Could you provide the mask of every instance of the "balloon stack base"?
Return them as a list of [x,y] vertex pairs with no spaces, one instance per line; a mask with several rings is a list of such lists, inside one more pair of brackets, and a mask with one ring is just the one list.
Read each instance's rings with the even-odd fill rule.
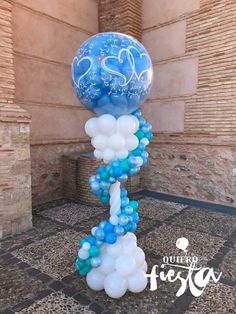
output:
[[106,244],[102,247],[100,256],[102,260],[101,266],[94,268],[87,274],[86,279],[88,285],[92,290],[99,291],[104,289],[107,295],[112,298],[120,298],[128,291],[135,293],[140,293],[147,287],[147,279],[146,275],[147,269],[147,265],[144,252],[141,248],[137,246],[137,240],[135,235],[129,232],[125,235],[120,237],[115,244]]

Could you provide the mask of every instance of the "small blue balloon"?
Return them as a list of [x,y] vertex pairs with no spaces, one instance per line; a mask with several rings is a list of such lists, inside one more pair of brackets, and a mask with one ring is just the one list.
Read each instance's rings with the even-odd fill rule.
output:
[[94,237],[95,236],[97,240],[103,240],[105,236],[105,233],[103,229],[101,228],[97,228],[94,233]]
[[[153,72],[151,59],[142,44],[130,36],[120,33],[108,32],[106,33],[100,33],[91,37],[83,43],[73,60],[71,68],[72,82],[77,96],[84,105],[90,110],[99,115],[108,114],[118,117],[122,115],[131,113],[141,106],[147,97],[151,89]],[[136,110],[135,114],[138,118],[141,114]]]
[[127,190],[123,188],[122,187],[120,191],[121,195],[121,198],[124,197],[128,196],[127,195]]
[[115,233],[119,236],[124,235],[125,232],[123,226],[119,225],[116,225],[115,228]]
[[107,221],[104,220],[99,223],[99,227],[104,228],[107,222]]
[[118,181],[121,183],[123,183],[127,181],[128,179],[128,175],[126,174],[124,174],[118,178]]
[[126,206],[124,210],[125,213],[129,215],[133,213],[134,210],[133,207],[129,206]]
[[109,244],[114,244],[116,242],[117,238],[117,237],[116,233],[107,233],[105,237],[105,241]]
[[101,258],[99,257],[94,257],[92,258],[91,259],[91,266],[97,268],[95,267],[99,267],[101,264]]
[[96,181],[95,181],[91,183],[91,189],[94,191],[98,191],[100,188],[100,184]]
[[128,216],[124,215],[120,215],[119,218],[119,224],[123,226],[127,225],[129,221],[129,220]]

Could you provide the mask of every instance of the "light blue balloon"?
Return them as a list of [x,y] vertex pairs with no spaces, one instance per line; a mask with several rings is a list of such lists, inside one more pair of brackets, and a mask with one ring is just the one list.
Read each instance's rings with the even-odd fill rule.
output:
[[153,73],[151,60],[146,50],[140,42],[130,36],[120,33],[108,32],[106,33],[100,33],[91,37],[82,44],[72,62],[71,74],[72,76],[72,83],[79,100],[90,110],[99,115],[106,114],[111,114],[116,117],[131,113],[141,106],[150,92]]

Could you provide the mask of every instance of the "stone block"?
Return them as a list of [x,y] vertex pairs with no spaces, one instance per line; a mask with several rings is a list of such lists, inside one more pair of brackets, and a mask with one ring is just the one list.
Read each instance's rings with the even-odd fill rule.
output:
[[31,138],[35,141],[39,141],[61,139],[67,139],[85,138],[84,125],[87,119],[89,119],[92,115],[89,111],[85,110],[81,110],[81,108],[71,108],[55,107],[51,106],[47,107],[43,107],[37,106],[28,105],[23,107],[29,111],[32,116],[31,131]]
[[14,50],[18,52],[64,63],[70,65],[73,58],[80,45],[89,37],[89,35],[73,28],[70,28],[66,25],[62,23],[58,23],[57,21],[49,19],[43,15],[36,15],[32,12],[21,8],[17,6],[18,7],[13,7],[13,30]]
[[149,103],[151,102],[146,103],[143,107],[143,113],[146,119],[152,124],[154,132],[184,132],[184,107],[185,105],[183,101],[174,101],[165,103],[161,101],[157,101],[154,103]]
[[186,26],[186,21],[180,21],[161,28],[156,29],[143,33],[143,43],[145,47],[148,51],[150,55],[153,62],[172,58],[185,55],[185,48]]
[[75,26],[80,27],[88,31],[95,33],[98,31],[98,6],[97,1],[91,0],[79,0],[81,1],[73,0],[67,0],[66,2],[63,0],[50,0],[49,2],[44,0],[16,0],[17,4],[21,4],[41,13],[44,13],[48,15],[53,17],[59,21],[57,22],[63,21],[67,23]]
[[32,101],[39,103],[47,103],[54,104],[73,105],[78,106],[79,103],[71,84],[70,66],[66,66],[45,62],[39,60],[26,58],[18,55],[16,55],[14,59],[16,80],[16,93],[15,98],[23,103]]
[[150,95],[150,99],[154,99],[164,97],[176,96],[189,95],[196,93],[197,89],[198,79],[198,57],[194,57],[177,61],[168,62],[164,64],[161,64],[154,66],[154,81]]
[[200,8],[200,0],[145,0],[143,4],[143,27],[146,28],[150,27],[173,20],[186,13],[192,12]]

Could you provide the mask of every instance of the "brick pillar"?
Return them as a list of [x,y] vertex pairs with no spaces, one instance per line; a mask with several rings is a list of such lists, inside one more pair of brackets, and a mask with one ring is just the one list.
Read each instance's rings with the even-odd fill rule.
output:
[[29,128],[30,116],[14,102],[15,85],[13,59],[12,26],[12,4],[7,1],[2,0],[0,4],[0,98],[0,238],[5,235],[17,233],[29,229],[32,225],[31,187],[31,176],[29,134]]
[[124,33],[132,36],[141,41],[142,35],[142,0],[99,0],[99,31],[104,32],[111,31]]

